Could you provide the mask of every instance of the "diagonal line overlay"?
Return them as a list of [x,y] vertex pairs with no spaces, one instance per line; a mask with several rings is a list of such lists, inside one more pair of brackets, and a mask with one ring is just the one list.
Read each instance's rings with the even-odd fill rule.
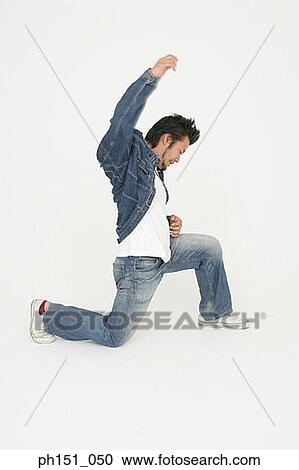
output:
[[268,412],[259,398],[253,388],[244,374],[237,363],[236,362],[234,358],[232,358],[233,361],[249,387],[257,400],[264,411],[268,417],[274,427],[276,425]]
[[77,105],[68,91],[52,65],[48,59],[46,55],[40,46],[27,25],[25,25],[25,27],[44,58],[62,87],[68,97],[77,111],[82,120],[86,126],[97,143],[99,144],[98,140],[85,118],[79,109]]
[[41,398],[33,410],[25,424],[26,427],[35,412],[43,399],[51,386],[59,373],[66,362],[67,360],[67,358],[65,358],[63,362],[59,368],[55,375],[48,386]]
[[276,25],[273,25],[271,29],[259,47],[251,60],[243,73],[240,78],[237,82],[230,94],[222,106],[214,119],[205,133],[201,141],[197,147],[186,165],[179,175],[177,179],[178,182],[179,180],[190,163],[198,150],[204,141],[214,125],[230,99],[247,72],[250,67],[260,51],[268,38],[272,32]]

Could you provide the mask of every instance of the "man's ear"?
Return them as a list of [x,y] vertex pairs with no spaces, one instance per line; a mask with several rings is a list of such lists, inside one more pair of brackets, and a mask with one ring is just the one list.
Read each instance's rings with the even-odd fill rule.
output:
[[167,138],[165,135],[166,139],[165,145],[168,147],[172,144],[173,140],[171,137],[171,134],[168,134]]

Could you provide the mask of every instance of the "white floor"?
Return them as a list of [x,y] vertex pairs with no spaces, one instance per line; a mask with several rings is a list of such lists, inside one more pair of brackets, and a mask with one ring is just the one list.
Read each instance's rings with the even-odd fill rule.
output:
[[[1,438],[2,448],[12,449],[49,448],[93,448],[132,449],[173,448],[190,449],[195,448],[242,449],[289,449],[298,447],[299,389],[297,366],[299,348],[297,339],[298,317],[294,312],[288,312],[288,322],[280,323],[280,312],[273,312],[260,324],[260,328],[240,331],[206,329],[200,330],[160,330],[140,331],[123,347],[115,349],[106,348],[89,341],[73,342],[60,339],[50,345],[36,345],[27,334],[27,313],[29,305],[18,305],[24,312],[2,338],[1,347],[2,378],[1,395],[1,416],[6,428]],[[151,306],[151,311],[162,310],[164,301],[174,310],[173,319],[178,320],[180,304],[167,299],[173,282],[165,277],[159,287]],[[181,281],[192,280],[192,271],[179,274]],[[16,312],[12,309],[4,313],[12,319]],[[54,378],[63,363],[58,375]]]

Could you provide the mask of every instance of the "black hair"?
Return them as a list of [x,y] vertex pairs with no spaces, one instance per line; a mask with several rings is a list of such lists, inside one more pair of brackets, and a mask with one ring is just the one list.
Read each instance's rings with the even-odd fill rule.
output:
[[182,141],[185,136],[189,136],[190,146],[197,141],[200,135],[200,131],[196,128],[194,119],[188,119],[178,114],[174,113],[172,115],[166,116],[162,118],[157,122],[153,126],[146,134],[145,139],[153,148],[157,146],[159,142],[161,136],[165,133],[170,133],[174,142],[178,141]]

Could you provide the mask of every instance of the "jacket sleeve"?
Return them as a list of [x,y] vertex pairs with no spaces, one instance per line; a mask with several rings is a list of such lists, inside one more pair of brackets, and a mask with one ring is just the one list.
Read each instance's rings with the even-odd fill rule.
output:
[[133,130],[138,119],[145,105],[147,98],[157,86],[160,77],[153,76],[149,68],[135,81],[131,84],[117,104],[112,118],[110,120],[110,127],[99,144],[97,151],[97,158],[101,166],[108,164],[109,169],[112,166],[118,174],[118,178],[122,178],[125,172],[129,158],[133,139]]

